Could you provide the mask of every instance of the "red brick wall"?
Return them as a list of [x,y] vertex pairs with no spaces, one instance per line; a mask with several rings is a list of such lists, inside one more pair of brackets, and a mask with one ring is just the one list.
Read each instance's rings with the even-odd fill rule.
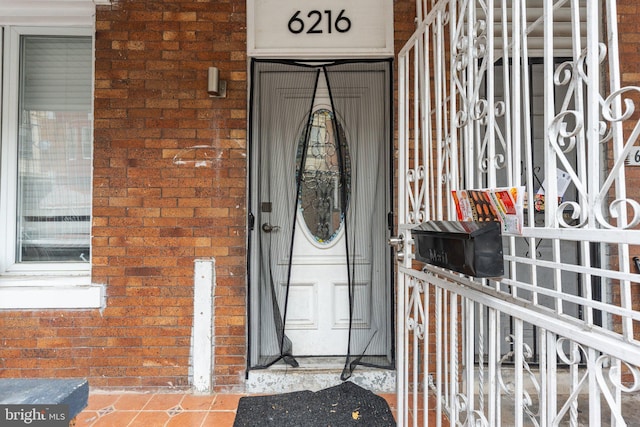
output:
[[[192,316],[194,259],[216,257],[217,287],[215,297],[215,384],[220,388],[241,385],[245,363],[246,215],[246,88],[245,0],[197,2],[130,0],[115,2],[113,7],[98,7],[96,27],[94,181],[92,255],[92,282],[106,284],[107,306],[102,312],[0,312],[0,328],[3,340],[0,352],[0,375],[4,377],[58,376],[86,376],[93,387],[187,387]],[[171,160],[180,150],[197,145],[212,145],[215,159],[214,167],[177,166]],[[228,83],[227,99],[212,99],[206,94],[207,68],[215,65]]]
[[[109,336],[132,353],[124,360],[117,353],[107,350],[104,359],[108,373],[104,385],[150,386],[186,385],[187,377],[192,309],[194,259],[215,257],[217,284],[215,296],[215,382],[218,387],[240,384],[245,362],[246,130],[246,109],[245,4],[243,0],[194,2],[127,0],[110,9],[101,9],[97,16],[96,53],[93,281],[107,284],[108,305],[103,314]],[[198,145],[212,146],[210,153],[215,159],[211,167],[174,164],[173,159],[180,151]],[[211,99],[206,92],[208,66],[218,66],[222,79],[228,80],[227,99]]]
[[[218,390],[242,388],[246,359],[246,163],[247,77],[245,0],[180,1],[176,0],[118,0],[110,7],[98,6],[96,25],[94,181],[92,259],[92,281],[106,285],[107,303],[105,310],[0,312],[0,377],[88,377],[93,388],[187,388],[192,317],[193,271],[195,258],[216,258],[215,329],[215,385]],[[173,164],[173,157],[183,149],[198,145],[211,145],[215,160],[212,168]],[[415,28],[412,0],[395,1],[397,50]],[[217,66],[228,85],[227,99],[210,99],[206,93],[207,67]]]

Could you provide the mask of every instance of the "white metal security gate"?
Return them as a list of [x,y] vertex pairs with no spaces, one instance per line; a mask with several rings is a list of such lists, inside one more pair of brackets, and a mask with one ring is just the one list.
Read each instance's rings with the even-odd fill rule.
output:
[[[633,110],[640,97],[640,87],[620,87],[616,0],[445,0],[426,2],[417,2],[418,28],[399,55],[398,206],[399,237],[398,286],[398,424],[479,426],[634,425],[623,401],[640,389],[640,274],[632,258],[640,253],[640,201],[638,148],[633,147],[640,134],[640,124]],[[498,186],[524,186],[528,197],[522,235],[503,235],[505,274],[501,281],[473,279],[433,266],[414,264],[411,227],[426,220],[455,219],[450,190],[494,187]],[[532,114],[536,83],[540,86],[541,115]],[[532,76],[533,63],[540,64],[541,80]],[[544,205],[534,206],[534,195],[544,193]],[[538,357],[533,364],[532,343],[536,345]],[[570,188],[565,192],[561,183],[565,176]],[[537,166],[533,158],[536,152],[543,157]],[[512,328],[505,331],[505,318]]]

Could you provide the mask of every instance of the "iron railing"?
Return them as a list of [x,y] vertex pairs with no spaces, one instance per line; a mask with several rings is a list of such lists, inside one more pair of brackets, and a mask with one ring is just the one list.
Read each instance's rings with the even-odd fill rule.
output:
[[[399,54],[398,215],[402,245],[398,266],[398,425],[479,425],[483,426],[631,425],[624,398],[640,390],[639,273],[633,261],[640,247],[640,190],[635,183],[640,177],[640,153],[636,147],[640,126],[633,111],[640,94],[640,87],[621,87],[616,0],[466,0],[418,1],[418,28]],[[413,261],[412,227],[426,220],[456,219],[451,190],[503,187],[524,187],[523,233],[503,233],[505,276],[497,280],[476,279]]]

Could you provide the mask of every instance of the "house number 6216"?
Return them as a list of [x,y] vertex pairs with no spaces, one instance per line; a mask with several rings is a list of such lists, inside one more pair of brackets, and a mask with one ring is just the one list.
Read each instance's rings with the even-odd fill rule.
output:
[[[349,18],[345,16],[345,11],[343,8],[333,20],[332,10],[324,10],[324,14],[318,10],[312,10],[307,13],[306,18],[308,18],[306,21],[300,17],[301,11],[299,10],[294,13],[288,22],[288,28],[291,33],[298,34],[305,32],[308,34],[315,34],[330,33],[334,30],[340,33],[344,33],[349,31],[351,27],[351,22]],[[323,17],[326,18],[326,24],[323,24]]]

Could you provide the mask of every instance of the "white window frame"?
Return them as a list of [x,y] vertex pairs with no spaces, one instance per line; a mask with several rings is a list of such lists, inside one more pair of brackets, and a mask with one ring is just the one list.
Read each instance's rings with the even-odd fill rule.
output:
[[4,234],[5,238],[0,240],[0,309],[80,309],[103,308],[105,299],[104,286],[91,283],[91,263],[16,263],[16,228],[17,192],[16,194],[19,79],[20,39],[22,35],[81,36],[94,36],[95,30],[91,27],[0,26],[0,54],[4,61],[4,69],[0,69],[0,99],[2,131],[0,135],[0,207],[0,234]]

